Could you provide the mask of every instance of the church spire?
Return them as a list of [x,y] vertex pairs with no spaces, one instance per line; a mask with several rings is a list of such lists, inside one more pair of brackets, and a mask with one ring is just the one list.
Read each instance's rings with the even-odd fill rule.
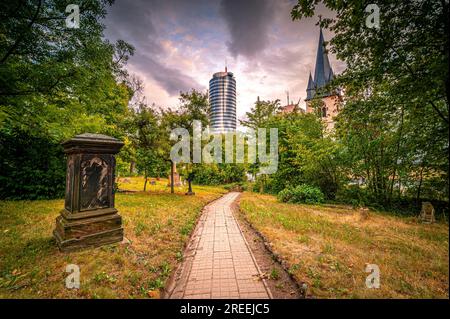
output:
[[315,86],[314,82],[312,78],[311,71],[309,74],[309,77],[307,89],[307,96],[306,100],[309,100],[313,98],[315,94]]
[[328,56],[326,51],[322,29],[320,26],[319,42],[317,52],[315,69],[314,76],[314,82],[317,88],[321,88],[328,84],[333,77],[333,72],[331,68]]

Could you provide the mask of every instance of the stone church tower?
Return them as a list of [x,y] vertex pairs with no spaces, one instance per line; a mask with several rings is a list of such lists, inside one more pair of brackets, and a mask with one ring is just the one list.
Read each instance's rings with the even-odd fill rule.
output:
[[306,110],[309,114],[316,111],[312,106],[313,101],[319,98],[323,103],[322,107],[318,111],[317,109],[318,114],[325,122],[328,130],[334,129],[334,117],[339,113],[339,103],[341,100],[341,96],[339,91],[331,91],[326,89],[327,83],[328,85],[335,76],[331,67],[325,46],[322,28],[320,28],[320,32],[315,67],[314,77],[313,79],[310,72],[307,89],[307,96],[305,100],[306,104]]

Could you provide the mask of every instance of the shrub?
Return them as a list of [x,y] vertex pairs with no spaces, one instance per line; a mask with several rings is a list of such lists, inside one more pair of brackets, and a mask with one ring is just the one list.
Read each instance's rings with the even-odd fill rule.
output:
[[0,132],[0,199],[36,199],[61,198],[64,196],[66,163],[62,146],[43,133],[39,132],[32,133],[18,129],[13,131],[4,130]]
[[239,182],[237,183],[233,183],[224,185],[224,188],[229,191],[233,191],[242,192],[247,190],[247,185],[245,183]]
[[281,202],[289,202],[293,195],[292,188],[286,188],[284,189],[278,193],[278,200]]
[[336,199],[339,202],[346,203],[351,205],[355,207],[364,206],[366,206],[371,202],[368,194],[366,189],[360,187],[355,185],[351,185],[341,189],[337,194]]
[[255,192],[273,194],[277,194],[278,192],[277,190],[274,186],[274,180],[270,177],[266,175],[258,175],[251,189]]
[[278,198],[281,202],[300,203],[313,204],[320,203],[324,202],[325,198],[323,193],[319,188],[305,184],[303,184],[292,188],[286,188],[278,193]]
[[205,185],[215,185],[233,183],[240,183],[245,181],[245,171],[242,167],[237,165],[233,169],[233,166],[229,164],[200,164],[193,167],[194,184]]

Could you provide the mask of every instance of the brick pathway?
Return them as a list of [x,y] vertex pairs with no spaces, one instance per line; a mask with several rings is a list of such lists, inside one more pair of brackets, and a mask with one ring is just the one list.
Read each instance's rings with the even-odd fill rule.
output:
[[176,274],[169,298],[196,298],[200,299],[215,298],[271,298],[270,292],[263,281],[259,278],[260,273],[259,269],[238,224],[231,211],[231,205],[240,193],[233,192],[225,195],[221,198],[206,206],[193,235],[185,254],[183,264]]

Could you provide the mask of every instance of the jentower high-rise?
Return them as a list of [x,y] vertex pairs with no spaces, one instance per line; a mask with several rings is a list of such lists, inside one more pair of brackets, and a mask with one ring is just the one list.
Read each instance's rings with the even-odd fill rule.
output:
[[211,125],[211,130],[216,133],[222,133],[236,130],[236,82],[232,72],[228,72],[226,67],[224,72],[220,72],[214,73],[212,78],[209,82],[210,121]]

